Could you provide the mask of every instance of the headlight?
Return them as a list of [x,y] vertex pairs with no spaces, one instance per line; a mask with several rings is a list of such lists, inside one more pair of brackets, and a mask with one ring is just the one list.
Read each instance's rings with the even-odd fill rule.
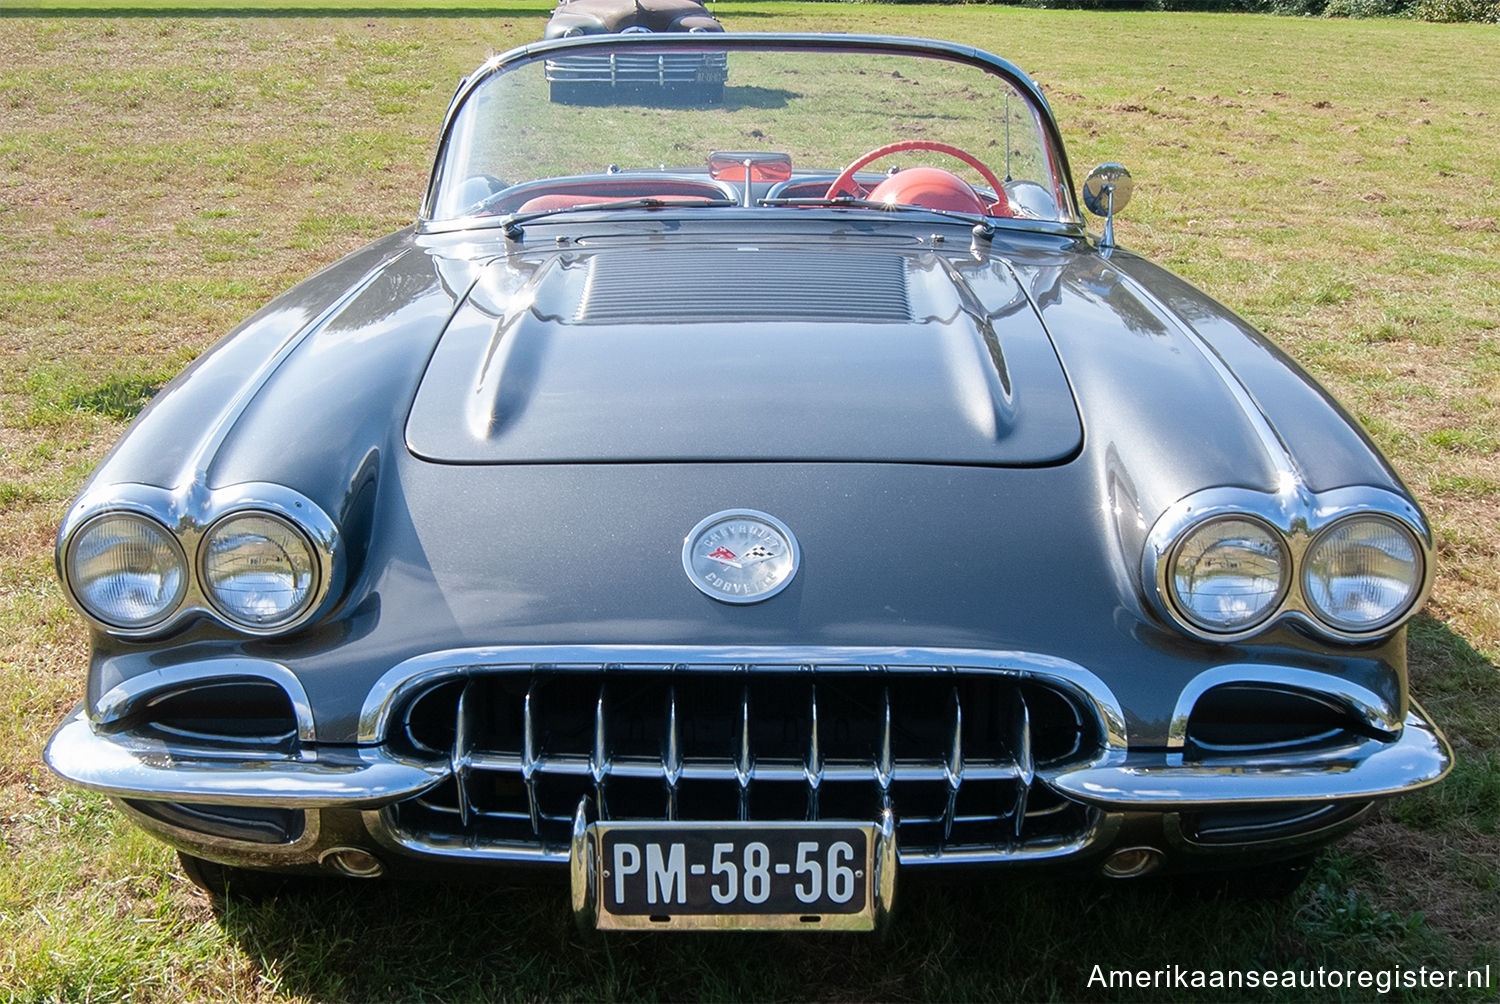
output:
[[252,629],[275,628],[289,623],[303,613],[312,599],[317,585],[317,562],[310,543],[301,530],[281,517],[262,512],[243,512],[229,515],[212,526],[202,541],[200,564],[203,591],[214,606],[228,620]]
[[564,38],[578,37],[586,34],[581,27],[574,25],[566,28],[561,31],[559,37]]
[[1174,549],[1167,579],[1173,604],[1186,620],[1207,631],[1227,634],[1249,629],[1272,615],[1286,593],[1289,563],[1280,535],[1265,524],[1249,518],[1221,517],[1201,523],[1185,534]]
[[1396,621],[1409,610],[1421,591],[1424,573],[1421,549],[1412,534],[1392,519],[1374,515],[1358,515],[1339,520],[1322,531],[1309,547],[1303,560],[1302,585],[1305,600],[1313,613],[1331,627],[1341,631],[1358,633],[1377,630]]
[[66,553],[66,574],[75,597],[91,616],[110,626],[128,630],[146,628],[168,616],[181,602],[188,580],[186,564],[179,547],[167,529],[149,518],[133,514],[112,513],[99,516],[86,523],[71,540]]

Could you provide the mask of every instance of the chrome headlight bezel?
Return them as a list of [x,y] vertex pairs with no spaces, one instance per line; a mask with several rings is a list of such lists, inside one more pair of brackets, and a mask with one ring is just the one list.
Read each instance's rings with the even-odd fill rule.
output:
[[[1240,488],[1213,488],[1190,495],[1167,509],[1149,532],[1142,557],[1142,581],[1148,603],[1162,618],[1189,635],[1207,641],[1226,643],[1252,638],[1282,623],[1295,623],[1331,641],[1355,643],[1380,639],[1398,630],[1421,607],[1432,587],[1432,537],[1423,515],[1407,497],[1385,489],[1357,485],[1315,493],[1300,488],[1275,494]],[[1287,584],[1278,603],[1254,624],[1231,630],[1217,631],[1189,619],[1173,600],[1172,569],[1180,544],[1208,523],[1229,518],[1248,518],[1270,527],[1285,545]],[[1304,576],[1308,551],[1314,544],[1350,519],[1373,517],[1388,521],[1410,537],[1418,559],[1418,581],[1402,608],[1371,626],[1358,628],[1330,621],[1308,601]]]
[[[76,502],[60,527],[56,557],[57,570],[70,602],[97,629],[120,638],[141,638],[164,634],[196,618],[210,618],[241,634],[256,636],[282,635],[295,630],[323,615],[341,594],[346,570],[343,538],[337,525],[314,501],[282,485],[251,483],[210,490],[199,485],[182,492],[154,486],[130,483],[94,487]],[[234,619],[213,602],[203,582],[201,551],[208,533],[225,520],[248,512],[267,516],[292,526],[308,545],[315,563],[315,582],[306,601],[290,616],[270,624],[256,625]],[[71,550],[82,532],[96,520],[110,514],[126,514],[162,527],[185,564],[185,584],[175,608],[158,620],[134,626],[111,622],[82,602],[69,574]]]

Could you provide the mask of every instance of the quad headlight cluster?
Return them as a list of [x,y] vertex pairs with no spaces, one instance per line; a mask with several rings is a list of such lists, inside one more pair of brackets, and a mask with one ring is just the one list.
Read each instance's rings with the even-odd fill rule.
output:
[[1292,614],[1337,637],[1358,638],[1372,637],[1393,628],[1416,609],[1427,582],[1427,552],[1416,528],[1404,518],[1356,506],[1313,527],[1300,520],[1283,528],[1269,516],[1222,504],[1174,520],[1164,519],[1147,551],[1147,569],[1168,615],[1194,634],[1223,639],[1243,638],[1285,614]]
[[299,625],[328,591],[337,539],[331,525],[311,504],[299,499],[294,508],[315,517],[305,523],[273,508],[235,507],[221,514],[203,529],[183,520],[170,530],[167,520],[140,509],[105,510],[86,519],[64,535],[61,563],[71,594],[85,613],[108,629],[125,634],[146,634],[192,610],[207,611],[237,629],[257,634],[273,633]]

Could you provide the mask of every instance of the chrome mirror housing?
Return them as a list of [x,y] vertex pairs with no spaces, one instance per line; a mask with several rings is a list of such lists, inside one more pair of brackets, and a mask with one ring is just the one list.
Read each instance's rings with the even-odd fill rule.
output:
[[1105,229],[1100,247],[1106,249],[1114,247],[1113,220],[1114,213],[1124,208],[1129,201],[1133,192],[1133,180],[1128,170],[1122,164],[1110,162],[1096,166],[1087,176],[1082,187],[1082,195],[1085,206],[1093,214],[1105,218]]

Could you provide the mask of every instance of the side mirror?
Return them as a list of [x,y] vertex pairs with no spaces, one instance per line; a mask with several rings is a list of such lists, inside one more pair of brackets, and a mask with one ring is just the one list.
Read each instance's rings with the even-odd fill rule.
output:
[[1102,250],[1115,247],[1113,228],[1113,215],[1128,203],[1133,192],[1133,181],[1129,172],[1123,165],[1111,162],[1102,164],[1094,168],[1085,179],[1082,190],[1082,195],[1085,206],[1093,214],[1105,218],[1105,229],[1101,244]]

